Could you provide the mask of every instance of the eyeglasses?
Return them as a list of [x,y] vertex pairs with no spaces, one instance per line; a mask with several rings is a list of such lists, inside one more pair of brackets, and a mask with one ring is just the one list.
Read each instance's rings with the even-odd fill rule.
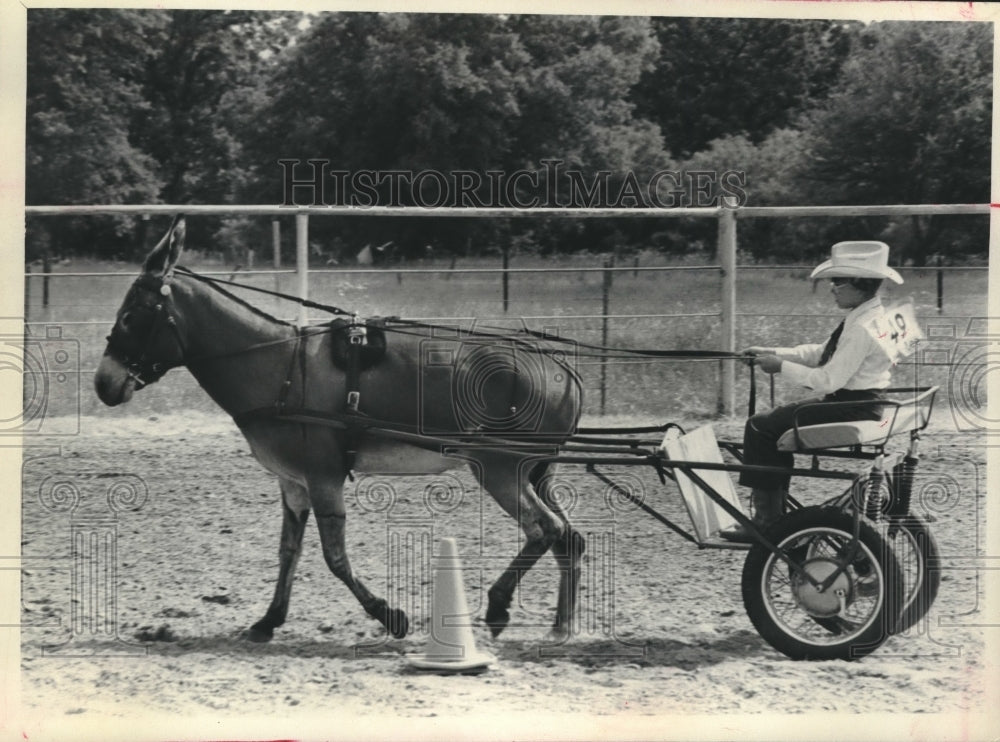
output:
[[845,285],[852,285],[852,279],[845,277],[837,277],[830,279],[831,284],[835,287],[839,287]]

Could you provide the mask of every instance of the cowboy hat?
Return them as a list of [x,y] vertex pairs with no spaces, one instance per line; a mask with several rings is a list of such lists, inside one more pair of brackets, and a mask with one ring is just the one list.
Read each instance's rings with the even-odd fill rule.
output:
[[899,273],[888,266],[889,246],[883,242],[873,241],[850,241],[835,243],[831,250],[831,258],[815,268],[809,278],[814,279],[839,277],[889,279],[897,284],[902,284],[903,280]]

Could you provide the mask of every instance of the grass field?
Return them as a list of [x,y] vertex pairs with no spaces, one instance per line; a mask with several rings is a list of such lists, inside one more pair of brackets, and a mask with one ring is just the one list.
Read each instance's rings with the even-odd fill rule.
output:
[[[362,316],[393,315],[456,323],[544,329],[581,342],[601,344],[604,333],[602,272],[512,273],[509,277],[509,308],[504,314],[500,274],[449,273],[446,260],[412,266],[441,272],[405,275],[391,268],[375,273],[346,268],[313,273],[310,277],[310,298],[356,311]],[[64,384],[47,383],[47,416],[103,410],[92,391],[91,379],[118,306],[139,268],[137,264],[76,260],[54,266],[55,273],[116,272],[126,275],[91,277],[53,276],[49,281],[49,304],[44,307],[41,277],[27,279],[29,332],[42,355],[67,346],[80,373],[71,373]],[[949,271],[944,275],[944,312],[936,312],[936,273],[903,269],[904,287],[888,286],[884,296],[888,305],[911,297],[928,340],[908,363],[898,367],[895,384],[938,383],[968,406],[985,406],[983,375],[967,364],[981,363],[984,340],[979,331],[987,311],[987,270]],[[615,271],[608,297],[607,343],[616,347],[717,350],[722,348],[719,320],[721,279],[718,270],[636,271]],[[840,319],[825,281],[814,288],[805,269],[746,269],[739,272],[737,284],[737,348],[753,344],[783,345],[822,341]],[[658,420],[716,415],[720,372],[719,361],[637,360],[606,365],[604,413],[648,416]],[[174,371],[115,414],[135,415],[189,409],[213,410],[213,405],[184,370]],[[585,413],[601,413],[601,364],[597,359],[580,357],[577,363],[585,384]],[[590,256],[552,261],[528,257],[512,260],[511,268],[596,268],[601,258]],[[295,294],[296,277],[292,275],[235,275],[248,284]],[[292,320],[298,314],[296,305],[245,291],[247,300],[277,316]],[[229,273],[229,266],[189,253],[184,263],[196,271]],[[748,398],[749,376],[742,365],[737,372],[736,407],[739,414]],[[456,268],[499,268],[499,258],[458,261]],[[803,395],[778,381],[775,401]],[[758,394],[768,404],[767,377],[758,379]],[[39,393],[33,386],[25,394]]]

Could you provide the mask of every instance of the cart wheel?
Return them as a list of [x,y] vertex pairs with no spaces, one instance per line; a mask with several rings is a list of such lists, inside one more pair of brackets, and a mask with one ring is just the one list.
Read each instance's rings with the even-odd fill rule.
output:
[[926,521],[918,515],[906,515],[890,520],[887,531],[887,538],[894,550],[901,569],[904,585],[904,592],[902,612],[894,633],[902,633],[922,619],[935,601],[941,580],[939,549],[935,539]]
[[[749,617],[761,636],[776,649],[794,659],[856,659],[875,651],[891,634],[903,606],[903,582],[896,556],[886,540],[865,520],[859,522],[859,540],[854,540],[854,517],[837,508],[807,507],[789,513],[764,534],[795,567],[759,543],[752,545],[744,564],[742,586],[744,604]],[[811,580],[822,581],[836,574],[828,589],[820,591]]]

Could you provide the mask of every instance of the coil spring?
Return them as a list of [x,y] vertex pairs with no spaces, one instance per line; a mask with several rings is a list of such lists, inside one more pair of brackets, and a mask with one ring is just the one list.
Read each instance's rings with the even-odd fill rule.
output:
[[878,521],[881,519],[883,506],[883,485],[885,478],[884,472],[880,469],[873,469],[870,474],[866,488],[864,506],[864,515],[873,521]]
[[918,458],[907,456],[893,467],[892,477],[893,485],[893,499],[887,514],[891,516],[905,516],[909,514],[912,494],[912,490]]

